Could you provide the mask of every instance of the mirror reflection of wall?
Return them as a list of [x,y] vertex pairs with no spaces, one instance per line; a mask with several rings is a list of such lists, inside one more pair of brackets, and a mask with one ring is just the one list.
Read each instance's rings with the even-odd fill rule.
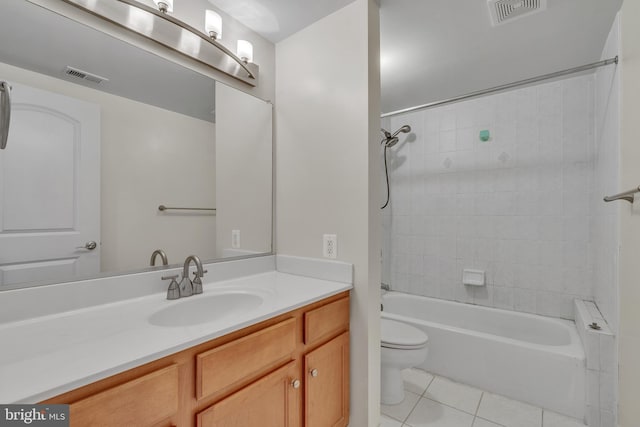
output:
[[[217,255],[225,257],[248,255],[269,251],[271,246],[272,202],[271,192],[272,181],[263,177],[272,177],[272,105],[223,85],[217,85],[216,90],[217,121],[216,128],[216,157],[216,182],[218,186],[216,194],[218,210],[216,223],[217,235]],[[246,116],[250,117],[255,126],[246,126]],[[236,111],[243,111],[244,115],[238,115]]]
[[[189,254],[196,254],[204,260],[271,251],[271,106],[263,101],[220,84],[232,109],[236,98],[253,104],[264,113],[250,115],[241,110],[222,112],[216,106],[216,81],[27,2],[12,2],[0,22],[0,40],[25,40],[18,43],[0,43],[0,79],[14,84],[14,121],[22,124],[11,127],[8,149],[0,153],[0,193],[12,196],[15,203],[8,204],[5,196],[0,207],[0,290],[98,275],[128,272],[148,267],[151,253],[160,247],[167,253],[170,265],[181,263]],[[228,227],[242,231],[240,245],[233,245],[230,231],[225,231],[225,241],[217,241],[215,211],[158,211],[158,205],[219,209],[216,192],[225,193],[227,217],[246,217],[245,208],[255,220],[247,223],[229,223]],[[240,155],[234,154],[234,141],[223,140],[223,158],[233,174],[218,171],[216,165],[216,115],[233,119],[224,129],[240,126],[255,138],[255,148],[250,147],[251,137],[245,138]],[[84,111],[95,110],[94,166],[87,166],[89,150],[78,142],[87,131],[77,124],[85,120],[63,112],[66,105],[75,103]],[[72,142],[56,143],[56,126],[43,124],[43,110],[52,111],[49,117],[66,117]],[[65,73],[68,65],[109,79],[101,83],[79,80]],[[45,45],[26,33],[37,24],[43,37],[51,42]],[[79,203],[83,199],[93,199],[93,214],[80,211]],[[33,106],[51,97],[54,107]],[[51,219],[57,210],[66,212],[58,222]],[[98,243],[94,251],[83,248],[91,240]],[[260,161],[252,163],[245,153],[254,153]],[[59,181],[66,187],[58,191],[52,184]],[[243,191],[233,191],[242,182],[245,175]],[[24,243],[18,242],[18,235],[28,236]],[[94,179],[89,177],[91,169],[97,169]],[[34,247],[47,249],[35,255]],[[47,143],[56,149],[41,150]],[[87,218],[97,226],[85,226]]]

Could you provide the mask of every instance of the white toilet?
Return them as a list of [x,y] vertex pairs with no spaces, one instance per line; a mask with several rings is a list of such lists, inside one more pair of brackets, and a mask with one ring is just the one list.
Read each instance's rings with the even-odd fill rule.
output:
[[404,400],[404,390],[401,370],[417,366],[425,361],[428,353],[427,345],[428,337],[424,332],[417,328],[408,324],[390,319],[382,318],[381,323],[381,403],[389,405],[398,404]]

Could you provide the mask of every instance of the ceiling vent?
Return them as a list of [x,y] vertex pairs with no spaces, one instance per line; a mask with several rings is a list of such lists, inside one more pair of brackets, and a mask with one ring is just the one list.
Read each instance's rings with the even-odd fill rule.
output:
[[99,84],[110,81],[107,78],[78,69],[73,67],[67,66],[65,70],[65,74],[72,77],[90,82],[95,84]]
[[546,10],[546,6],[547,0],[488,0],[488,5],[492,21],[492,25],[494,26],[515,20],[515,19],[533,14],[541,11]]

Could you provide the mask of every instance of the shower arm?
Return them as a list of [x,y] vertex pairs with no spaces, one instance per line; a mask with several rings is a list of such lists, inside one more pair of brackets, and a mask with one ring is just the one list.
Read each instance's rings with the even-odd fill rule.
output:
[[603,199],[605,202],[609,202],[617,200],[625,200],[633,204],[634,202],[634,194],[640,192],[640,186],[636,187],[636,188],[620,193],[610,196],[604,197]]

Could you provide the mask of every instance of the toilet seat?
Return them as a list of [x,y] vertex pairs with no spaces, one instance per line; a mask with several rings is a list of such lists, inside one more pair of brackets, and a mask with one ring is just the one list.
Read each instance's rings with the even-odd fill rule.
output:
[[384,318],[381,318],[381,346],[386,348],[410,350],[424,348],[428,342],[428,337],[424,332],[417,328],[406,323]]

